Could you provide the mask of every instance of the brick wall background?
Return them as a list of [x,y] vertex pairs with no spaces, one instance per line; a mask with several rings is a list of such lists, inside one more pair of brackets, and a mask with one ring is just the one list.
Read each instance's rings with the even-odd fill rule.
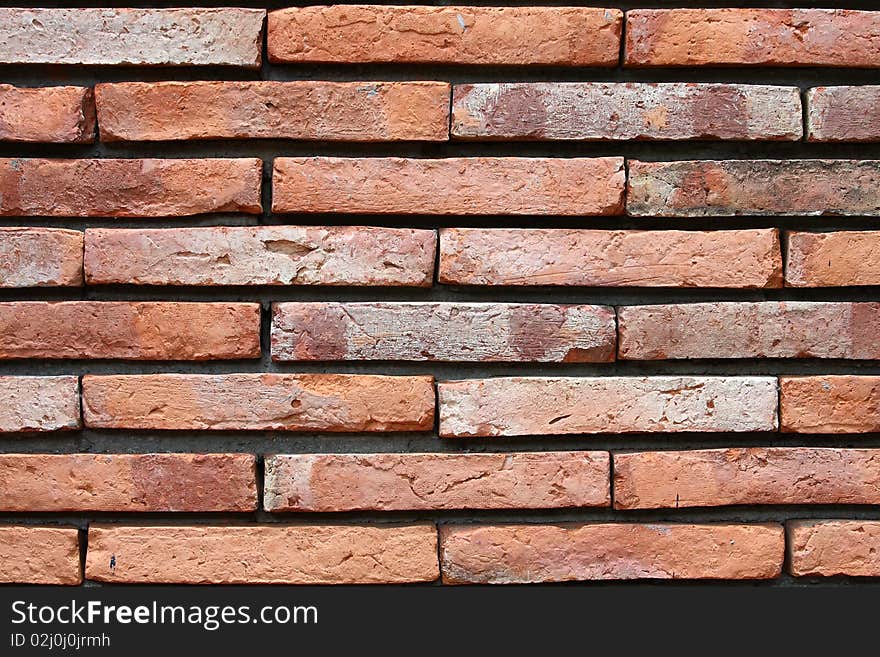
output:
[[7,582],[442,582],[494,582],[749,578],[774,587],[880,576],[880,340],[880,231],[880,86],[880,15],[869,1],[849,1],[843,11],[811,10],[824,3],[740,2],[740,10],[711,11],[730,2],[604,3],[601,8],[358,7],[290,8],[270,2],[166,13],[124,9],[0,9],[0,141],[0,580]]

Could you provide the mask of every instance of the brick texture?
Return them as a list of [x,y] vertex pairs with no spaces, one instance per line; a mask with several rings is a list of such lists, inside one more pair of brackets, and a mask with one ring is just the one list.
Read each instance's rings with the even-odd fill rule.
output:
[[614,455],[614,505],[619,509],[710,507],[730,505],[840,504],[880,504],[880,451],[867,449],[784,447],[626,453]]
[[80,561],[78,533],[77,528],[44,527],[12,525],[0,527],[0,583],[72,585],[80,584],[82,580]]
[[0,433],[27,432],[46,432],[77,429],[81,427],[80,410],[79,381],[76,376],[0,376]]
[[375,525],[371,526],[343,525],[214,527],[210,526],[149,526],[137,527],[94,525],[89,530],[89,549],[86,565],[86,578],[95,581],[129,583],[251,584],[362,584],[426,582],[438,579],[437,536],[433,525]]
[[243,139],[274,138],[343,141],[393,141],[410,140],[443,141],[448,138],[448,124],[450,85],[439,82],[363,82],[343,83],[316,81],[291,82],[177,82],[100,84],[95,89],[102,141],[150,141],[204,139]]
[[81,286],[83,282],[83,233],[79,231],[51,228],[38,228],[0,227],[0,288],[55,287]]
[[111,455],[77,454],[52,455],[46,454],[2,454],[0,461],[0,511],[58,512],[68,511],[141,512],[176,511],[203,512],[214,511],[243,512],[255,510],[257,503],[254,456],[246,454],[125,454]]
[[273,181],[273,211],[283,213],[313,213],[326,212],[380,214],[476,215],[508,214],[515,215],[613,215],[622,213],[625,178],[622,158],[534,158],[492,157],[431,159],[397,158],[282,157],[275,159]]
[[810,141],[836,142],[880,141],[880,86],[855,86],[822,87],[810,89],[806,96],[808,111],[806,118],[806,131]]
[[269,59],[274,62],[333,62],[354,63],[369,62],[527,65],[534,64],[565,66],[615,66],[618,62],[623,12],[614,9],[569,7],[520,7],[335,5],[291,8],[269,12],[267,35]]
[[632,306],[618,308],[619,336],[619,358],[641,360],[712,358],[823,358],[874,360],[880,357],[880,344],[876,339],[876,328],[880,319],[880,303],[774,301],[770,302],[721,302]]
[[443,581],[452,584],[514,584],[587,580],[678,579],[768,579],[780,575],[784,553],[783,529],[780,525],[676,524],[658,524],[642,525],[617,523],[613,524],[510,525],[492,526],[448,526],[441,529],[441,556]]
[[47,359],[83,359],[92,358],[148,360],[202,360],[258,358],[260,353],[260,323],[259,304],[249,303],[113,302],[68,301],[53,302],[0,302],[0,359],[42,358]]
[[794,287],[831,287],[880,285],[880,231],[836,231],[823,233],[807,232],[791,232],[787,234],[786,286]]
[[802,136],[800,96],[797,88],[776,86],[676,83],[484,83],[455,86],[452,111],[452,136],[463,139],[602,140],[627,140],[640,139],[663,140],[714,139],[729,140],[796,140]]
[[274,306],[271,343],[273,360],[400,360],[465,361],[607,362],[615,359],[616,330],[614,309],[600,306],[484,303],[282,303]]
[[828,576],[875,577],[880,576],[880,522],[860,520],[821,520],[817,521],[796,521],[789,524],[788,531],[790,573],[796,576]]
[[610,506],[609,467],[611,461],[607,452],[542,452],[536,453],[453,454],[321,454],[272,456],[267,459],[264,504],[269,511],[306,511],[327,512],[361,510],[421,510],[551,508]]
[[83,407],[86,426],[101,428],[200,430],[219,430],[358,431],[423,431],[432,428],[434,412],[434,392],[431,377],[328,374],[246,374],[212,375],[159,374],[153,375],[89,376],[83,378]]
[[64,86],[33,88],[16,87],[8,84],[0,84],[0,141],[46,143],[83,143],[95,141],[95,114],[94,95],[91,89],[86,87]]
[[880,376],[839,375],[780,377],[780,399],[781,429],[788,432],[807,433],[827,433],[842,434],[880,432]]
[[436,240],[435,231],[353,226],[259,226],[162,229],[88,229],[85,234],[84,268],[87,284],[104,284],[224,286],[239,285],[430,286],[433,280]]

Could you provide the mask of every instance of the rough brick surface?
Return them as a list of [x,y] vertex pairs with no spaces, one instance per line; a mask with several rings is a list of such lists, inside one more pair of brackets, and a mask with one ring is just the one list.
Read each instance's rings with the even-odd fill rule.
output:
[[271,511],[307,511],[326,512],[360,510],[410,510],[556,508],[610,506],[609,470],[610,460],[608,452],[540,452],[535,453],[443,454],[321,454],[267,456],[264,507]]
[[625,64],[637,66],[751,65],[880,67],[880,15],[875,11],[855,11],[824,9],[807,9],[725,8],[721,9],[682,9],[634,10],[627,12]]
[[782,263],[777,230],[679,231],[616,231],[579,229],[509,229],[445,228],[440,230],[440,252],[439,277],[441,283],[463,285],[534,285],[637,287],[695,287],[770,288],[782,286]]
[[261,212],[260,191],[262,179],[262,165],[260,159],[86,159],[76,160],[7,158],[0,160],[0,215],[28,215],[62,217],[145,217],[186,216],[214,212],[239,212],[253,214]]
[[274,160],[273,191],[273,212],[323,212],[385,214],[472,215],[613,215],[622,213],[625,178],[623,157],[591,158],[459,157],[436,159],[400,158],[281,157]]
[[0,511],[55,512],[70,511],[139,512],[178,511],[200,512],[217,511],[242,512],[253,511],[257,504],[255,456],[247,454],[127,454],[107,455],[85,454],[0,454]]
[[43,358],[94,358],[150,360],[197,360],[258,358],[260,354],[260,309],[258,303],[108,302],[77,301],[61,302],[34,302],[0,302],[0,359]]
[[780,421],[782,431],[804,433],[832,433],[839,434],[880,432],[880,376],[831,375],[780,377]]
[[851,576],[875,577],[880,576],[880,522],[861,520],[822,520],[818,521],[796,521],[788,524],[790,574],[797,576]]
[[614,455],[614,506],[619,509],[709,507],[730,505],[801,504],[880,504],[880,450],[800,447],[790,448],[772,447],[681,451],[645,452]]
[[84,269],[87,284],[183,285],[339,285],[362,286],[430,286],[433,278],[436,238],[435,231],[371,227],[301,226],[218,227],[159,229],[88,229],[85,235]]
[[786,286],[794,287],[823,287],[880,285],[880,231],[841,231],[824,233],[802,232],[790,232],[786,234],[787,244]]
[[333,374],[267,374],[194,375],[173,374],[109,376],[84,376],[83,381],[83,406],[86,426],[103,428],[164,429],[260,430],[381,431],[430,430],[433,424],[435,394],[430,376],[388,376]]
[[880,344],[875,337],[880,315],[880,303],[781,301],[763,302],[719,302],[630,306],[618,308],[619,340],[619,359],[643,360],[701,358],[807,358],[880,359]]
[[72,585],[80,584],[82,580],[79,551],[78,532],[77,528],[18,526],[0,526],[0,583]]
[[613,9],[570,7],[516,7],[335,5],[291,8],[270,12],[268,19],[268,55],[272,62],[406,62],[519,65],[536,64],[571,66],[615,66],[618,62],[623,12]]
[[48,143],[81,143],[94,141],[95,131],[95,109],[92,89],[82,87],[64,86],[25,88],[0,83],[0,141]]
[[708,160],[703,161],[651,162],[629,161],[627,212],[635,216],[663,216],[682,217],[756,215],[857,215],[880,216],[880,160]]
[[441,528],[441,564],[444,583],[511,584],[589,580],[672,579],[769,579],[780,575],[784,553],[783,528],[779,525],[679,524],[562,524],[552,525],[448,526]]
[[1,227],[0,232],[0,288],[44,287],[55,286],[80,286],[83,282],[82,266],[83,250],[83,233],[79,231],[51,228],[33,228]]
[[795,140],[802,136],[800,95],[798,88],[777,86],[677,83],[589,83],[490,83],[457,85],[454,89],[452,135],[464,139],[587,140],[622,140],[643,139],[666,140],[710,139],[737,140]]
[[806,118],[806,128],[809,141],[826,141],[865,142],[880,141],[880,86],[847,86],[821,87],[810,89],[806,96],[808,111]]
[[283,303],[274,305],[271,340],[272,356],[274,360],[384,360],[602,362],[614,360],[616,344],[616,327],[614,310],[608,307],[588,305],[477,303],[350,303],[325,302],[321,303]]
[[21,432],[42,432],[78,429],[81,425],[80,410],[79,382],[77,376],[0,376],[0,433]]
[[358,141],[448,140],[450,84],[440,82],[357,82],[343,83],[319,81],[272,82],[224,82],[205,82],[116,83],[96,85],[96,98],[102,141],[159,141],[168,140],[280,138],[306,140]]
[[664,432],[773,431],[777,424],[777,380],[769,377],[606,377],[539,378],[512,377],[439,382],[440,436],[452,437],[601,433]]
[[436,531],[433,525],[248,526],[235,527],[187,526],[130,527],[92,524],[89,531],[89,549],[86,564],[86,578],[97,581],[139,583],[236,584],[254,583],[271,584],[364,584],[426,582],[436,580],[439,575]]
[[265,13],[262,9],[216,8],[178,8],[168,9],[56,8],[48,9],[0,8],[0,64],[137,65],[225,65],[258,69],[261,58],[262,29]]

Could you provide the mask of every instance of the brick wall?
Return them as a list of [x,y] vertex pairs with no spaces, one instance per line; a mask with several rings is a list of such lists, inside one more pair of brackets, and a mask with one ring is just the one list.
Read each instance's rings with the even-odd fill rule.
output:
[[880,576],[880,17],[867,0],[829,11],[815,3],[746,2],[740,10],[681,0],[586,7],[302,6],[271,2],[193,9],[63,8],[0,8],[0,581],[38,583],[496,583],[644,579],[757,580],[768,586]]

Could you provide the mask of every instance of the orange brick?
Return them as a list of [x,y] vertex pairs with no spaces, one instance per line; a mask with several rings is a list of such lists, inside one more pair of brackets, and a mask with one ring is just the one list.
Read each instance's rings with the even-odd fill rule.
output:
[[48,527],[14,525],[0,527],[0,583],[71,585],[81,584],[82,579],[80,560],[78,532],[77,528]]
[[83,233],[79,231],[51,228],[35,228],[1,227],[0,232],[0,288],[49,287],[57,286],[62,287],[81,286],[83,282]]
[[0,83],[0,141],[47,143],[82,143],[93,142],[95,137],[95,109],[93,91],[85,87],[61,86],[30,88],[17,87]]
[[880,376],[823,375],[819,376],[780,377],[780,410],[782,431],[801,433],[825,433],[846,434],[880,432]]

